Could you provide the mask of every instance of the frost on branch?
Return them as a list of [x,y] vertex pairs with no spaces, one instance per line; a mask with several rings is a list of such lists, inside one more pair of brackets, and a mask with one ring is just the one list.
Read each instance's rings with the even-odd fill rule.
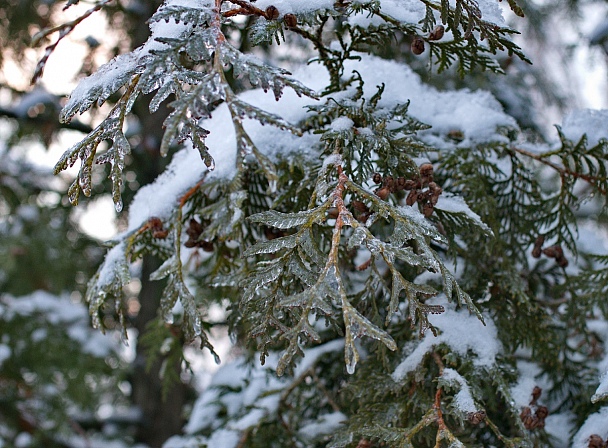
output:
[[[596,400],[604,399],[605,387],[579,359],[592,342],[591,330],[580,327],[586,316],[605,313],[606,260],[586,258],[594,269],[571,271],[577,244],[575,205],[606,192],[606,136],[580,124],[605,119],[603,114],[574,115],[558,131],[560,142],[551,147],[525,143],[516,123],[487,91],[439,90],[428,85],[406,64],[368,55],[404,32],[416,44],[408,58],[426,57],[442,71],[454,65],[461,76],[476,68],[501,71],[495,54],[500,51],[524,57],[511,41],[495,1],[454,1],[238,1],[218,2],[167,1],[150,20],[152,37],[141,49],[114,61],[80,85],[64,112],[65,119],[121,93],[111,114],[81,143],[68,151],[57,166],[58,172],[81,159],[83,168],[69,192],[73,201],[89,192],[92,162],[111,162],[115,199],[120,204],[121,171],[130,146],[122,133],[125,118],[139,93],[154,94],[150,111],[169,101],[161,153],[173,155],[167,170],[137,194],[130,206],[128,229],[117,238],[86,294],[95,325],[103,326],[102,313],[123,313],[122,289],[129,280],[130,265],[149,252],[165,260],[151,279],[167,279],[156,327],[174,329],[184,338],[173,345],[194,341],[212,350],[206,312],[211,304],[222,304],[227,322],[249,362],[223,369],[196,407],[185,436],[171,442],[227,446],[259,442],[271,435],[284,446],[312,444],[422,446],[431,439],[438,445],[475,446],[481,440],[493,446],[526,447],[548,439],[540,426],[548,415],[525,414],[513,386],[522,375],[515,353],[551,375],[551,410],[568,406],[592,384]],[[242,54],[233,35],[250,31],[240,27],[240,15],[252,23],[255,42],[277,39],[289,60],[313,58],[290,72],[262,60],[263,51]],[[253,89],[237,93],[232,75]],[[109,139],[113,144],[103,155],[96,152]],[[568,387],[560,388],[560,378],[569,377]]]
[[[150,20],[151,35],[146,44],[126,55],[121,55],[101,67],[99,71],[82,81],[72,94],[61,114],[62,121],[68,121],[77,113],[83,113],[95,104],[100,105],[123,86],[127,89],[108,117],[104,120],[82,141],[64,153],[54,170],[57,174],[81,159],[82,166],[78,178],[69,189],[70,202],[77,205],[80,192],[89,197],[93,163],[112,163],[113,202],[119,212],[122,208],[121,193],[124,157],[131,149],[123,132],[124,120],[140,93],[146,94],[157,91],[150,105],[152,113],[170,94],[176,97],[169,105],[173,110],[164,123],[166,129],[160,149],[161,155],[166,155],[172,143],[190,140],[209,170],[216,165],[205,144],[208,131],[199,125],[199,120],[211,117],[211,112],[224,101],[228,104],[237,133],[241,158],[251,153],[259,157],[268,177],[273,178],[272,168],[254,146],[242,127],[241,120],[245,116],[298,133],[297,129],[277,116],[258,109],[237,99],[225,77],[224,71],[232,67],[235,76],[245,76],[250,83],[272,91],[277,101],[285,87],[290,87],[299,95],[316,96],[315,92],[289,76],[289,72],[266,64],[252,56],[243,54],[228,42],[221,29],[224,18],[213,6],[213,2],[202,0],[185,5],[178,1],[167,1]],[[111,141],[112,145],[104,154],[97,155],[98,146],[105,141]],[[192,60],[190,64],[183,64],[184,55]]]

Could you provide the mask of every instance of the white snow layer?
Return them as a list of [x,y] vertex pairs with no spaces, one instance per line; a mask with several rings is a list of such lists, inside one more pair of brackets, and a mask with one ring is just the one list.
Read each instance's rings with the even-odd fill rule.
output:
[[459,390],[454,399],[454,404],[457,409],[464,413],[473,413],[478,411],[473,399],[470,388],[467,382],[456,370],[449,368],[445,368],[442,375],[443,379],[451,383],[457,383]]
[[[426,16],[426,7],[424,3],[418,0],[380,0],[380,6],[382,12],[403,23],[418,24]],[[496,1],[490,0],[478,0],[478,5],[481,13],[481,17],[484,21],[493,23],[501,26],[505,25],[505,21],[502,15],[502,10]],[[349,17],[349,24],[364,27],[372,25],[378,26],[385,22],[377,16],[370,16],[365,12]],[[453,9],[456,5],[456,0],[450,0],[449,3]],[[370,3],[370,0],[360,0],[359,3],[364,4]]]
[[601,139],[608,139],[608,110],[604,109],[599,110],[587,109],[573,111],[564,118],[561,129],[565,137],[576,143],[577,143],[585,133],[587,137],[588,147],[592,147],[598,144]]
[[[492,141],[505,141],[504,137],[495,133],[498,126],[516,127],[515,121],[503,112],[499,103],[488,92],[463,90],[442,92],[422,83],[419,77],[406,65],[361,54],[361,61],[347,61],[345,74],[349,75],[354,70],[360,71],[365,83],[365,96],[369,97],[377,92],[375,87],[385,82],[385,91],[378,107],[387,109],[410,100],[409,114],[433,128],[419,134],[420,138],[430,143],[447,148],[453,147],[454,143],[445,137],[451,131],[458,130],[464,134],[465,139],[459,145],[467,145]],[[169,167],[151,184],[139,190],[129,210],[129,231],[136,229],[151,217],[166,218],[174,208],[179,197],[200,180],[208,170],[200,159],[198,151],[191,147],[187,147],[174,155]],[[209,173],[207,179],[229,178],[235,173],[236,153],[235,131],[226,105],[221,105],[213,114],[212,118],[203,122],[202,126],[211,131],[206,143],[216,163],[216,169]],[[263,126],[251,119],[244,119],[245,128],[259,150],[272,158],[279,154],[284,155],[295,153],[316,157],[319,135],[307,134],[299,138],[289,132],[269,126]],[[288,88],[279,101],[275,101],[273,95],[264,93],[261,88],[240,94],[240,98],[244,101],[280,116],[290,122],[297,123],[309,114],[304,107],[316,101],[309,98],[299,97]],[[293,76],[312,89],[321,90],[327,83],[328,77],[324,68],[317,64],[312,64],[297,71]],[[333,124],[339,126],[345,125],[346,121],[338,121]],[[337,98],[347,94],[343,92],[333,96]]]
[[415,370],[427,354],[440,344],[445,344],[454,352],[461,356],[466,356],[469,350],[477,356],[472,360],[477,367],[489,368],[494,365],[496,356],[502,350],[498,339],[496,326],[489,316],[484,316],[486,326],[473,314],[463,308],[456,310],[454,304],[450,302],[442,295],[440,300],[431,302],[445,306],[445,313],[429,316],[429,320],[438,328],[440,334],[436,338],[430,330],[426,332],[425,336],[412,351],[405,356],[403,360],[396,368],[392,375],[395,381],[400,381],[409,373]]
[[600,378],[600,383],[594,394],[591,398],[591,401],[595,403],[596,402],[608,396],[608,371],[605,371]]
[[255,6],[264,10],[269,6],[275,6],[278,10],[280,15],[282,16],[289,13],[294,14],[306,13],[318,10],[333,10],[334,6],[335,0],[256,0]]
[[448,194],[440,195],[436,208],[447,212],[461,214],[465,215],[486,231],[492,233],[490,228],[486,225],[476,213],[472,211],[463,198],[461,197]]
[[[98,71],[80,81],[70,96],[62,112],[74,111],[80,113],[87,109],[96,100],[100,105],[115,91],[129,81],[130,77],[144,64],[144,59],[155,50],[161,49],[167,45],[158,41],[159,38],[176,38],[191,32],[192,24],[178,23],[172,20],[166,22],[162,20],[150,24],[151,35],[143,45],[129,53],[119,55],[100,67]],[[159,10],[168,6],[187,6],[203,9],[214,5],[212,0],[198,0],[188,1],[180,0],[167,0]]]
[[[426,16],[426,4],[419,0],[379,0],[379,5],[382,12],[403,23],[417,24]],[[281,16],[289,13],[296,14],[303,14],[318,10],[334,10],[335,0],[257,0],[255,4],[258,8],[265,9],[271,5],[277,8]],[[501,8],[495,0],[477,0],[482,20],[503,26],[505,23]],[[368,17],[368,12],[349,17],[349,23],[365,27],[371,25],[378,25],[384,22],[377,16]],[[364,5],[371,3],[371,0],[360,0],[356,2]],[[455,8],[457,0],[450,0],[450,7]]]
[[604,440],[608,438],[608,407],[603,407],[597,412],[590,415],[573,438],[571,448],[589,448],[589,437],[594,434],[596,434],[603,438]]
[[528,406],[532,398],[532,394],[534,387],[538,386],[545,391],[550,389],[550,385],[547,381],[546,377],[542,375],[542,371],[537,364],[527,361],[520,360],[517,362],[518,376],[518,381],[510,390],[511,395],[516,407],[521,408]]

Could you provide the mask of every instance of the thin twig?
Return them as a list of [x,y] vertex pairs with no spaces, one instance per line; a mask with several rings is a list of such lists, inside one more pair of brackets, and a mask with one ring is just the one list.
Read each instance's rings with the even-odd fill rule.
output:
[[562,178],[568,176],[583,180],[590,184],[599,191],[602,195],[606,195],[607,191],[596,184],[600,180],[606,180],[600,177],[588,175],[574,171],[556,164],[546,158],[547,154],[537,154],[521,148],[511,147],[511,150],[517,153],[533,159],[545,165],[550,167],[558,172]]
[[38,63],[35,69],[34,74],[31,80],[31,84],[34,84],[43,74],[44,69],[49,58],[60,42],[65,37],[76,28],[75,27],[95,12],[98,11],[111,2],[113,0],[103,0],[92,8],[88,10],[82,15],[73,20],[60,25],[42,30],[35,34],[32,38],[31,46],[37,46],[42,39],[56,32],[59,32],[59,36],[56,42],[46,47],[45,52],[43,56]]

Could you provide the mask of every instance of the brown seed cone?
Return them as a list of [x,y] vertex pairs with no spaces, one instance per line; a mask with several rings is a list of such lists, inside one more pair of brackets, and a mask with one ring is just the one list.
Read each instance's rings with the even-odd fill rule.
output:
[[425,46],[424,41],[421,36],[416,36],[412,42],[411,46],[411,50],[415,55],[419,55],[423,53],[425,49]]
[[404,189],[407,190],[411,190],[419,186],[417,181],[413,180],[406,180],[404,185]]
[[404,177],[398,177],[396,181],[396,190],[400,191],[404,189],[405,189],[406,181]]
[[535,414],[538,419],[544,420],[549,414],[548,408],[545,406],[539,406],[537,409]]
[[565,256],[560,256],[562,257],[556,257],[556,262],[559,267],[564,268],[568,266],[569,264],[569,263]]
[[388,186],[392,190],[395,183],[394,178],[391,176],[386,176],[383,181],[385,186]]
[[592,434],[589,438],[588,448],[605,448],[605,443],[601,436],[600,436],[596,434]]
[[213,252],[214,248],[213,242],[204,240],[203,241],[199,241],[199,247],[200,247],[206,252]]
[[293,28],[297,26],[298,24],[297,17],[293,14],[285,14],[283,18],[285,25],[289,28]]
[[163,224],[160,218],[156,217],[150,217],[148,221],[148,226],[153,229],[158,229],[163,227]]
[[468,413],[467,417],[468,421],[474,425],[477,425],[483,421],[486,417],[486,412],[483,410],[475,412]]
[[432,41],[439,40],[444,36],[445,30],[444,26],[442,25],[438,25],[434,27],[434,28],[430,33],[428,37],[428,40]]
[[376,190],[375,193],[380,199],[385,200],[387,199],[391,192],[389,187],[387,185]]
[[361,213],[365,213],[369,212],[369,209],[366,204],[360,201],[356,201],[356,200],[351,202],[354,210],[357,212]]
[[381,174],[376,172],[375,174],[374,172],[372,179],[375,184],[381,184],[383,180]]
[[339,213],[339,211],[337,207],[330,207],[327,211],[327,217],[330,219],[335,219],[338,217]]
[[169,231],[161,228],[162,229],[159,229],[153,230],[152,234],[153,238],[159,239],[163,239],[167,238]]
[[406,204],[410,206],[417,202],[419,195],[419,190],[418,190],[415,189],[411,190],[406,199]]
[[420,175],[423,176],[429,176],[433,174],[434,170],[433,165],[429,163],[424,163],[419,167]]
[[536,239],[534,245],[534,247],[532,251],[532,255],[534,258],[538,258],[541,256],[542,250],[542,246],[544,243],[545,238],[544,235],[539,235]]
[[434,208],[434,206],[429,202],[428,202],[423,205],[423,212],[424,216],[428,218],[429,217],[433,214]]
[[204,229],[201,223],[192,218],[190,220],[188,229],[186,230],[186,234],[191,238],[195,240],[200,236]]
[[558,258],[563,257],[563,251],[559,245],[556,245],[545,248],[542,251],[543,254],[550,258]]
[[278,18],[279,16],[279,11],[275,6],[271,5],[266,8],[265,12],[265,16],[267,20],[274,20]]
[[358,442],[358,443],[356,448],[371,448],[372,445],[371,442],[363,438]]

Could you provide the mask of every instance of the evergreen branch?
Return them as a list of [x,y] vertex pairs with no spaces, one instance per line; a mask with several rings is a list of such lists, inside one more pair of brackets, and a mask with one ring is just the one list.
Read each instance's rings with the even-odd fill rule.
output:
[[[87,197],[91,196],[92,174],[92,163],[111,163],[112,197],[116,210],[121,212],[122,208],[121,190],[122,186],[122,172],[124,168],[125,156],[130,153],[130,145],[123,132],[124,121],[127,114],[131,109],[137,96],[136,88],[140,75],[136,75],[118,102],[104,120],[82,140],[64,153],[54,167],[54,174],[56,175],[69,167],[73,166],[77,159],[81,159],[81,166],[78,177],[71,185],[68,190],[68,197],[72,205],[78,205],[80,191]],[[97,148],[104,140],[112,140],[112,145],[106,153],[96,158]]]
[[534,153],[524,149],[516,147],[509,147],[510,150],[539,162],[557,171],[562,179],[568,176],[583,180],[588,183],[604,196],[608,193],[605,189],[598,185],[598,182],[605,182],[608,180],[606,177],[598,176],[593,176],[578,172],[551,162],[548,157],[554,154],[552,153],[542,154]]

